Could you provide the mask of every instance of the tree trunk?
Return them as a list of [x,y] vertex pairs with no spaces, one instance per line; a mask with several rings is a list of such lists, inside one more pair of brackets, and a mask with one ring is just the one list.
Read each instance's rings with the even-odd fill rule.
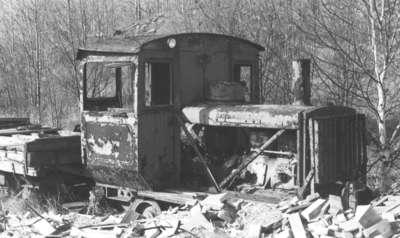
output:
[[41,115],[41,78],[40,51],[40,34],[39,21],[38,4],[36,0],[35,0],[34,4],[35,4],[34,8],[35,14],[35,34],[36,54],[35,58],[36,62],[36,100],[37,120],[37,124],[41,124],[42,120]]
[[[380,170],[381,180],[380,189],[383,193],[387,192],[390,188],[391,183],[390,178],[390,172],[389,155],[390,153],[388,149],[387,139],[386,120],[386,116],[385,112],[386,108],[386,96],[384,87],[384,83],[386,67],[385,63],[379,64],[378,52],[377,45],[377,35],[374,16],[372,10],[375,6],[374,0],[369,0],[369,7],[370,15],[369,15],[371,31],[371,46],[374,59],[374,70],[376,81],[377,93],[378,99],[378,103],[376,108],[378,116],[377,120],[379,137],[380,146],[381,172]],[[382,9],[384,8],[384,4],[382,2]],[[375,17],[379,18],[378,14]],[[383,14],[381,17],[383,18]]]

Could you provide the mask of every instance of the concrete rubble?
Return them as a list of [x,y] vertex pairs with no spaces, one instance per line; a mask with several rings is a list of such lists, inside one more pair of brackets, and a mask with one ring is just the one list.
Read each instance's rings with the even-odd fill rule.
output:
[[124,237],[241,237],[296,238],[334,238],[379,238],[400,237],[400,195],[388,195],[377,199],[366,205],[359,205],[354,209],[343,209],[344,205],[341,196],[332,195],[322,198],[317,193],[308,196],[303,201],[292,195],[280,196],[282,200],[278,202],[273,199],[265,199],[262,195],[248,194],[243,195],[235,192],[226,192],[218,194],[209,194],[203,199],[196,198],[188,204],[177,206],[168,206],[157,215],[153,217],[146,216],[139,214],[128,220],[123,219],[129,211],[121,212],[116,211],[93,215],[86,213],[88,202],[78,202],[61,205],[62,211],[58,212],[50,211],[40,213],[31,206],[25,214],[20,215],[10,214],[4,206],[0,215],[1,237],[77,237],[81,238]]

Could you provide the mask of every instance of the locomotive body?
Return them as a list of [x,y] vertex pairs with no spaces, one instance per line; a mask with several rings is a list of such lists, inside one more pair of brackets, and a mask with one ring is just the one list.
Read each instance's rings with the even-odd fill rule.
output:
[[[185,162],[190,159],[182,150],[182,124],[176,118],[182,116],[187,126],[195,126],[205,132],[200,136],[191,130],[195,138],[199,137],[205,146],[203,151],[205,156],[223,160],[235,154],[247,155],[281,129],[286,131],[263,154],[261,166],[274,167],[270,162],[281,156],[287,158],[289,182],[294,186],[303,186],[312,170],[311,189],[315,190],[319,185],[358,179],[365,174],[365,152],[364,117],[351,108],[334,106],[320,107],[309,105],[310,85],[309,78],[310,64],[305,61],[297,61],[300,71],[295,71],[298,89],[294,96],[302,102],[295,105],[260,105],[260,78],[259,53],[265,49],[258,44],[233,36],[205,33],[184,33],[159,36],[153,35],[136,36],[123,33],[110,38],[95,39],[86,47],[78,50],[77,58],[81,63],[82,80],[81,105],[81,140],[83,161],[97,185],[104,187],[108,196],[120,200],[129,199],[134,196],[133,190],[161,190],[182,185],[182,173],[186,172]],[[273,175],[265,173],[259,183],[266,183]],[[218,183],[225,177],[213,170]]]

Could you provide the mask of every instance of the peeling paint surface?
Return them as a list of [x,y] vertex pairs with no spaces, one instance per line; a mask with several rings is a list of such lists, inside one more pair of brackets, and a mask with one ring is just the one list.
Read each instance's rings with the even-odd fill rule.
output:
[[87,168],[95,180],[95,181],[119,186],[128,186],[134,188],[138,188],[142,187],[137,177],[138,173],[137,138],[137,123],[136,114],[132,113],[119,114],[114,112],[85,112],[83,115],[83,129],[84,135],[83,140],[85,144],[87,160]]
[[298,114],[303,111],[313,108],[308,106],[280,105],[233,105],[226,104],[220,105],[205,104],[197,106],[185,107],[182,111],[191,123],[219,126],[259,127],[257,128],[275,128],[298,129]]
[[119,141],[103,139],[101,138],[97,138],[97,140],[95,140],[93,134],[87,141],[88,143],[91,147],[94,153],[102,155],[107,155],[111,156],[115,158],[118,158],[119,154],[118,149],[120,147],[120,143]]

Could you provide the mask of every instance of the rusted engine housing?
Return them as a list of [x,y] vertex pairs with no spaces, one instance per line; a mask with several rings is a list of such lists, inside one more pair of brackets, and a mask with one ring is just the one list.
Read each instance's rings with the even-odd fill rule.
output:
[[[214,126],[245,128],[257,128],[266,132],[284,129],[291,132],[290,136],[280,141],[281,146],[295,140],[296,148],[286,152],[296,153],[297,165],[294,183],[300,186],[303,185],[309,172],[313,167],[315,172],[313,184],[318,185],[330,184],[340,181],[364,180],[366,164],[365,137],[365,119],[363,115],[359,114],[353,109],[345,107],[333,106],[324,107],[285,105],[262,105],[224,104],[220,105],[214,104],[203,104],[195,106],[187,107],[182,110],[191,123]],[[288,145],[287,148],[293,147]]]

